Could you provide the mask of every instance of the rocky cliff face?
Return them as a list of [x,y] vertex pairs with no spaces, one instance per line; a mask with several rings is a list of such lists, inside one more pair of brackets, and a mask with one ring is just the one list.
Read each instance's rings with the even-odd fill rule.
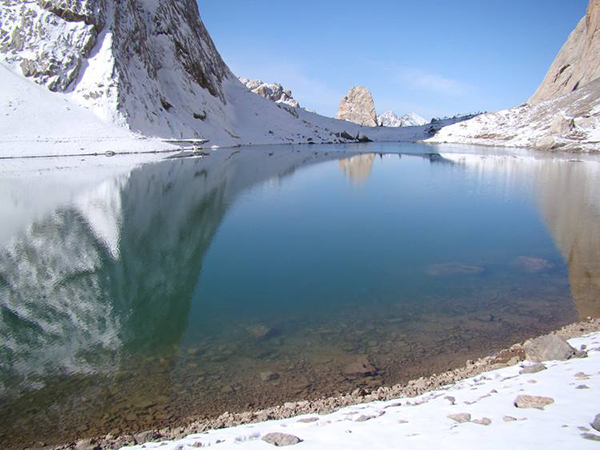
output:
[[136,130],[159,135],[176,129],[197,135],[187,121],[205,119],[206,112],[202,105],[227,103],[221,82],[232,75],[222,60],[199,17],[197,5],[194,0],[167,2],[134,0],[126,2],[111,0],[41,0],[37,2],[23,2],[19,0],[2,0],[0,47],[5,62],[20,69],[23,75],[55,91],[74,91],[82,104],[98,110]]
[[434,143],[459,143],[513,147],[529,147],[545,150],[588,151],[600,151],[600,0],[590,0],[586,16],[580,22],[563,47],[544,81],[529,102],[516,108],[480,115],[471,120],[444,128],[427,141]]
[[278,83],[266,83],[260,80],[251,80],[241,76],[239,79],[248,89],[264,98],[279,104],[286,104],[293,107],[300,107],[299,103],[293,98],[292,91],[284,89],[282,85]]
[[592,81],[600,77],[600,0],[590,0],[586,16],[581,20],[564,45],[557,56],[543,82],[533,96],[529,99],[529,103],[536,103],[572,92]]
[[378,121],[374,102],[370,92],[365,86],[358,86],[352,88],[346,96],[341,100],[336,118],[352,122],[360,125],[374,127],[378,126]]

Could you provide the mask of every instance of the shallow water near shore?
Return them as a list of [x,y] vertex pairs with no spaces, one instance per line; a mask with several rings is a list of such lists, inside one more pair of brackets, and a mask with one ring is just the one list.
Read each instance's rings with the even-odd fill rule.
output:
[[86,436],[130,433],[219,414],[391,384],[455,367],[473,358],[599,312],[600,265],[600,159],[528,154],[518,155],[486,149],[439,148],[412,144],[366,144],[358,146],[294,146],[220,150],[204,158],[177,158],[95,178],[80,172],[58,170],[0,181],[4,210],[0,234],[0,447],[65,443]]

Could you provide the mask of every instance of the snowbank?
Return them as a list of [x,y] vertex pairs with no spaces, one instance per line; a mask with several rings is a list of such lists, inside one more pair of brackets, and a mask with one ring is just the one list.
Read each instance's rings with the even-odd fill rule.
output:
[[157,139],[148,138],[131,132],[124,128],[103,121],[91,111],[75,103],[68,94],[53,93],[47,89],[11,72],[8,68],[0,64],[0,141],[0,158],[8,157],[66,155],[113,152],[143,152],[173,149],[177,147]]

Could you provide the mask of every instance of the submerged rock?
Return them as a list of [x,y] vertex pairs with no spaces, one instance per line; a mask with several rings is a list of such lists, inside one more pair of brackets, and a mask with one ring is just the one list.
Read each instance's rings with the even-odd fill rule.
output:
[[480,266],[470,264],[460,263],[454,263],[450,263],[432,264],[426,268],[426,273],[431,276],[439,276],[462,275],[478,275],[484,272],[484,268]]
[[527,359],[533,362],[539,362],[555,360],[561,361],[569,359],[576,356],[577,352],[566,340],[556,335],[547,335],[529,341],[524,344],[525,355]]
[[257,339],[261,339],[269,337],[272,333],[272,329],[269,327],[263,324],[258,324],[252,326],[248,328],[249,333],[255,338]]
[[355,361],[348,364],[342,369],[342,373],[347,376],[360,376],[365,377],[369,376],[376,375],[378,369],[370,363],[367,357],[360,357]]
[[265,371],[267,372],[262,372],[260,373],[260,377],[263,382],[267,382],[274,381],[280,378],[280,375],[277,373],[269,371]]
[[556,266],[547,260],[542,258],[523,256],[518,256],[513,263],[514,266],[518,268],[527,273],[541,273],[550,271],[554,269]]

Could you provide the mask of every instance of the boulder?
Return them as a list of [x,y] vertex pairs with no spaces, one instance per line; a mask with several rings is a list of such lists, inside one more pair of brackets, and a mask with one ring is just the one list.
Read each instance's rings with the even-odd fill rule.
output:
[[527,359],[533,362],[539,362],[555,360],[563,361],[571,358],[577,355],[577,351],[562,338],[556,335],[547,335],[529,341],[524,344],[525,355]]
[[531,408],[543,410],[545,407],[554,403],[554,399],[548,397],[536,396],[524,395],[520,395],[515,399],[514,404],[517,408],[526,409],[531,409]]
[[295,445],[303,441],[296,436],[277,432],[275,433],[270,433],[262,437],[263,441],[275,446],[279,447],[280,446],[288,446]]
[[597,431],[600,432],[600,414],[597,414],[594,419],[591,423],[590,425]]

